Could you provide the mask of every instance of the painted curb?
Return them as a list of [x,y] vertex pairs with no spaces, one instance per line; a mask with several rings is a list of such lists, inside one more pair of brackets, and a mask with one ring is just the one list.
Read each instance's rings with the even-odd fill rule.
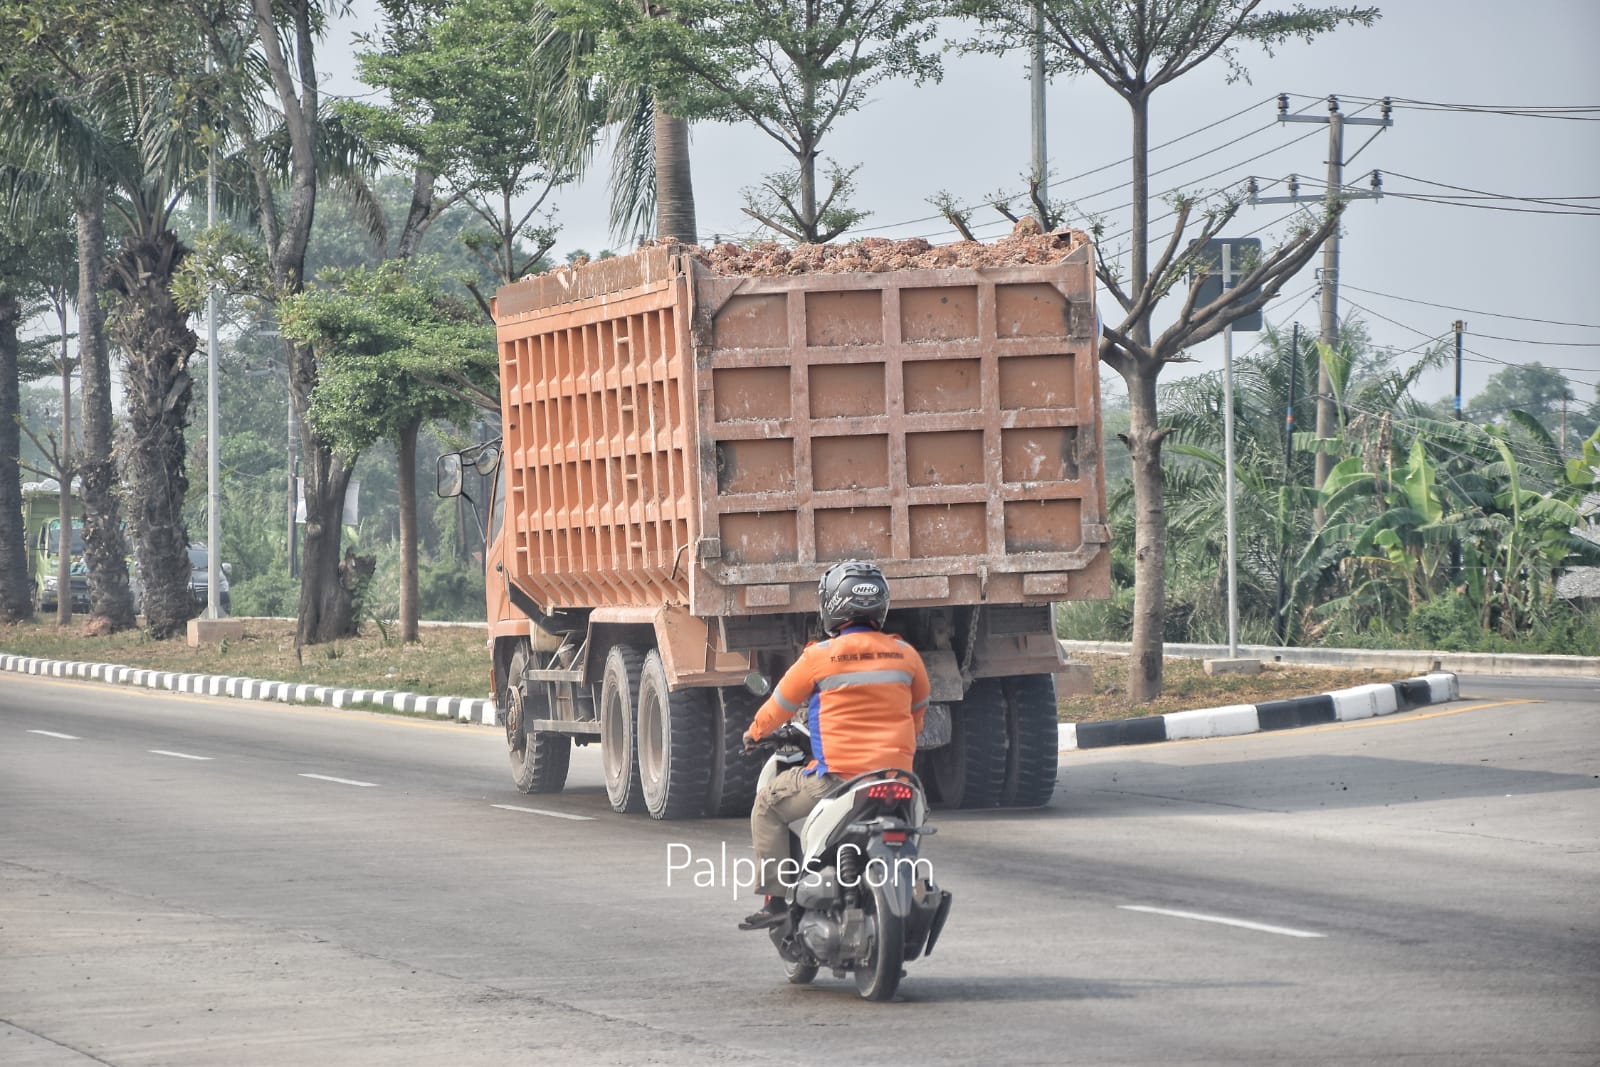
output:
[[318,704],[341,708],[362,704],[377,704],[397,711],[435,715],[464,722],[499,725],[495,702],[476,698],[429,696],[387,690],[349,689],[228,676],[164,672],[105,663],[50,660],[0,653],[0,671],[58,678],[74,678],[183,693],[285,703]]
[[1061,751],[1229,736],[1369,718],[1459,699],[1458,675],[1448,672],[1433,672],[1424,676],[1390,683],[1375,683],[1327,693],[1250,705],[1234,705],[1105,722],[1059,724]]

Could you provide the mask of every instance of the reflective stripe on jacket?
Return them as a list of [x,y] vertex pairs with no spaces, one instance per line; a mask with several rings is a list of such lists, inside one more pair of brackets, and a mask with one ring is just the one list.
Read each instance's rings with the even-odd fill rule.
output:
[[755,738],[765,736],[802,711],[810,728],[814,757],[807,774],[831,773],[849,777],[888,766],[910,771],[930,692],[927,672],[919,653],[901,638],[864,627],[847,627],[838,636],[808,646],[755,716],[749,733]]

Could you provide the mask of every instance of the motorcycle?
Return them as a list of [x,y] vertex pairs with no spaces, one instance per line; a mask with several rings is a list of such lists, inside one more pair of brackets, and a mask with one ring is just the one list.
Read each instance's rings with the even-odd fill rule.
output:
[[[861,774],[837,785],[802,822],[797,836],[791,827],[791,856],[800,856],[798,873],[787,891],[788,919],[769,931],[791,984],[809,984],[825,965],[838,979],[853,971],[858,994],[869,1001],[888,1001],[896,994],[905,962],[931,954],[948,917],[953,895],[934,884],[931,865],[920,856],[921,839],[937,831],[924,823],[928,808],[923,788],[915,773],[889,768]],[[809,733],[801,723],[786,724],[754,746],[772,753],[762,771],[757,789],[765,787],[781,770],[804,765],[812,758]]]

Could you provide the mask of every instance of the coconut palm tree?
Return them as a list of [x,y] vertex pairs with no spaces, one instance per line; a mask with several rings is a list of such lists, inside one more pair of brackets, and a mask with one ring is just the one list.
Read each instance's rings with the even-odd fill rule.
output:
[[[93,190],[105,190],[105,202],[126,233],[109,266],[108,288],[117,295],[107,326],[123,353],[131,443],[122,480],[128,489],[148,627],[157,638],[175,634],[196,611],[189,587],[188,532],[181,513],[187,486],[184,439],[192,383],[187,369],[197,341],[172,293],[172,280],[187,250],[171,228],[173,211],[203,169],[201,128],[209,116],[195,99],[181,97],[183,82],[171,72],[125,67],[107,62],[108,70],[36,68],[33,78],[14,80],[1,103],[10,144],[58,179],[62,188],[79,191],[81,263],[94,291],[104,238]],[[106,530],[102,504],[100,529],[86,530],[92,571],[102,570],[102,593],[93,610],[111,617],[114,624],[133,622],[126,581],[119,530]],[[99,383],[90,368],[91,352],[85,349],[86,444],[90,453],[84,476],[87,509],[95,513],[95,497],[109,496],[112,484],[106,426],[96,426]],[[99,299],[84,294],[79,305],[93,318]],[[168,62],[182,62],[181,52],[166,55]],[[86,322],[85,343],[97,331]]]
[[[644,85],[631,82],[604,82],[589,73],[593,58],[603,45],[599,33],[574,16],[574,5],[558,3],[551,5],[564,18],[548,20],[545,41],[532,58],[536,79],[552,87],[557,129],[566,132],[565,153],[582,162],[592,153],[597,127],[612,128],[614,139],[610,176],[610,221],[614,235],[622,241],[648,232],[659,238],[693,244],[699,241],[688,144],[690,123],[669,113]],[[646,12],[655,17],[667,17],[667,10],[643,0]]]

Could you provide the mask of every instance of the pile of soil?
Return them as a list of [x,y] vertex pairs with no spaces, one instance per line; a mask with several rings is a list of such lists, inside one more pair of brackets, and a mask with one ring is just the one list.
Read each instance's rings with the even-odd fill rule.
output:
[[1088,240],[1081,232],[1070,230],[1042,233],[1036,219],[1020,219],[1010,235],[992,243],[965,241],[936,246],[922,239],[867,238],[845,244],[803,244],[792,248],[768,241],[745,246],[725,242],[707,247],[682,246],[682,250],[720,275],[761,276],[878,272],[909,269],[994,267],[1056,263],[1064,259]]

